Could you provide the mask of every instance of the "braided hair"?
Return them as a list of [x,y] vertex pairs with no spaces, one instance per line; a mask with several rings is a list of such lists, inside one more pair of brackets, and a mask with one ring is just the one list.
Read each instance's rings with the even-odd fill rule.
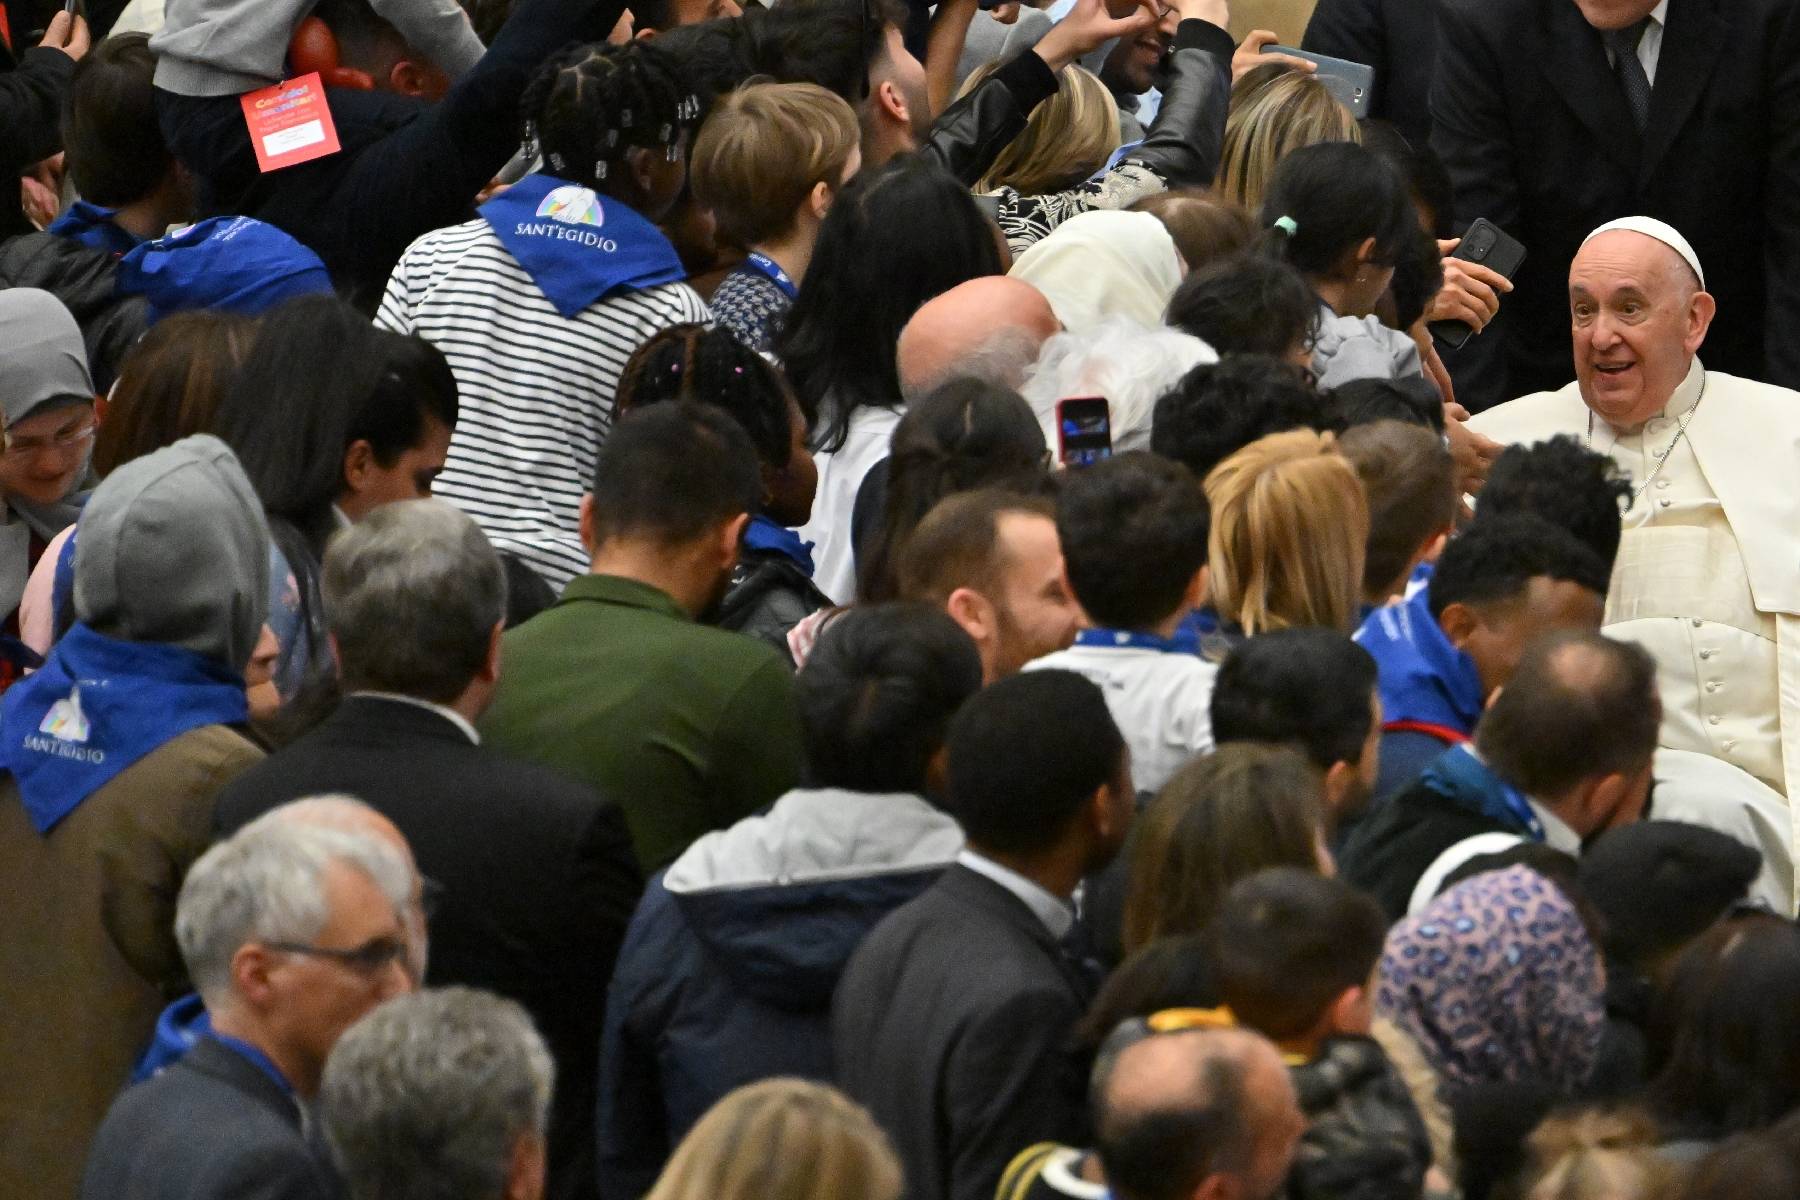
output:
[[682,324],[663,330],[634,353],[622,372],[614,404],[619,415],[659,401],[685,401],[709,404],[725,410],[744,427],[763,462],[775,470],[788,465],[792,452],[789,404],[794,393],[779,370],[724,329],[709,329],[696,324]]
[[549,61],[525,88],[520,104],[529,142],[536,143],[548,170],[561,179],[609,193],[629,150],[661,151],[672,162],[681,154],[681,141],[697,124],[701,110],[678,60],[646,41],[633,41],[617,48],[598,44],[572,46]]

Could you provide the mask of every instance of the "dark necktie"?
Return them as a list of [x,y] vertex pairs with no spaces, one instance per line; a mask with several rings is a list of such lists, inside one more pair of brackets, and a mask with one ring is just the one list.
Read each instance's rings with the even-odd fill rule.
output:
[[1650,20],[1646,18],[1624,29],[1605,31],[1603,38],[1614,59],[1614,66],[1637,129],[1641,132],[1645,128],[1649,112],[1652,86],[1646,70],[1637,53],[1637,49]]

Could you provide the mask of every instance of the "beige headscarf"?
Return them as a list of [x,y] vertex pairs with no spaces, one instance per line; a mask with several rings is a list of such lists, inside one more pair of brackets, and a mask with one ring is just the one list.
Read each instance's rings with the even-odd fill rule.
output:
[[1084,213],[1067,221],[1018,257],[1009,275],[1033,284],[1043,293],[1060,322],[1070,333],[1085,334],[1110,317],[1126,317],[1146,327],[1160,327],[1168,303],[1183,275],[1183,265],[1171,236],[1157,218],[1147,213],[1101,210]]

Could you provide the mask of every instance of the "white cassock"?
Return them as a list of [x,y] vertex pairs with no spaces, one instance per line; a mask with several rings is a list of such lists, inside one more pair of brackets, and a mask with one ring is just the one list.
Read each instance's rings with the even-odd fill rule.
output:
[[[1631,481],[1636,497],[1624,515],[1624,533],[1606,604],[1605,633],[1640,644],[1655,657],[1664,710],[1663,746],[1711,756],[1736,767],[1785,797],[1800,795],[1800,393],[1708,371],[1697,360],[1663,411],[1635,431],[1620,433],[1589,412],[1574,382],[1555,392],[1529,395],[1475,416],[1469,427],[1503,443],[1531,443],[1566,433],[1610,457]],[[1790,845],[1800,843],[1790,805]]]

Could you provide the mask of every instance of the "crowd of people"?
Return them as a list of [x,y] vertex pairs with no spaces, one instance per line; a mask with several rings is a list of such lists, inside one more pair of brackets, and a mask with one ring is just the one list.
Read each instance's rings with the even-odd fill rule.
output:
[[[1224,0],[189,0],[0,0],[0,1196],[109,1200],[1786,1200],[1800,1193],[1800,824],[1800,395],[1795,144],[1780,117],[1800,96],[1800,7],[1792,0],[1318,0],[1300,55],[1232,34]],[[1483,217],[1528,250],[1504,273],[1457,239]],[[1321,53],[1374,66],[1373,116],[1353,111]]]

